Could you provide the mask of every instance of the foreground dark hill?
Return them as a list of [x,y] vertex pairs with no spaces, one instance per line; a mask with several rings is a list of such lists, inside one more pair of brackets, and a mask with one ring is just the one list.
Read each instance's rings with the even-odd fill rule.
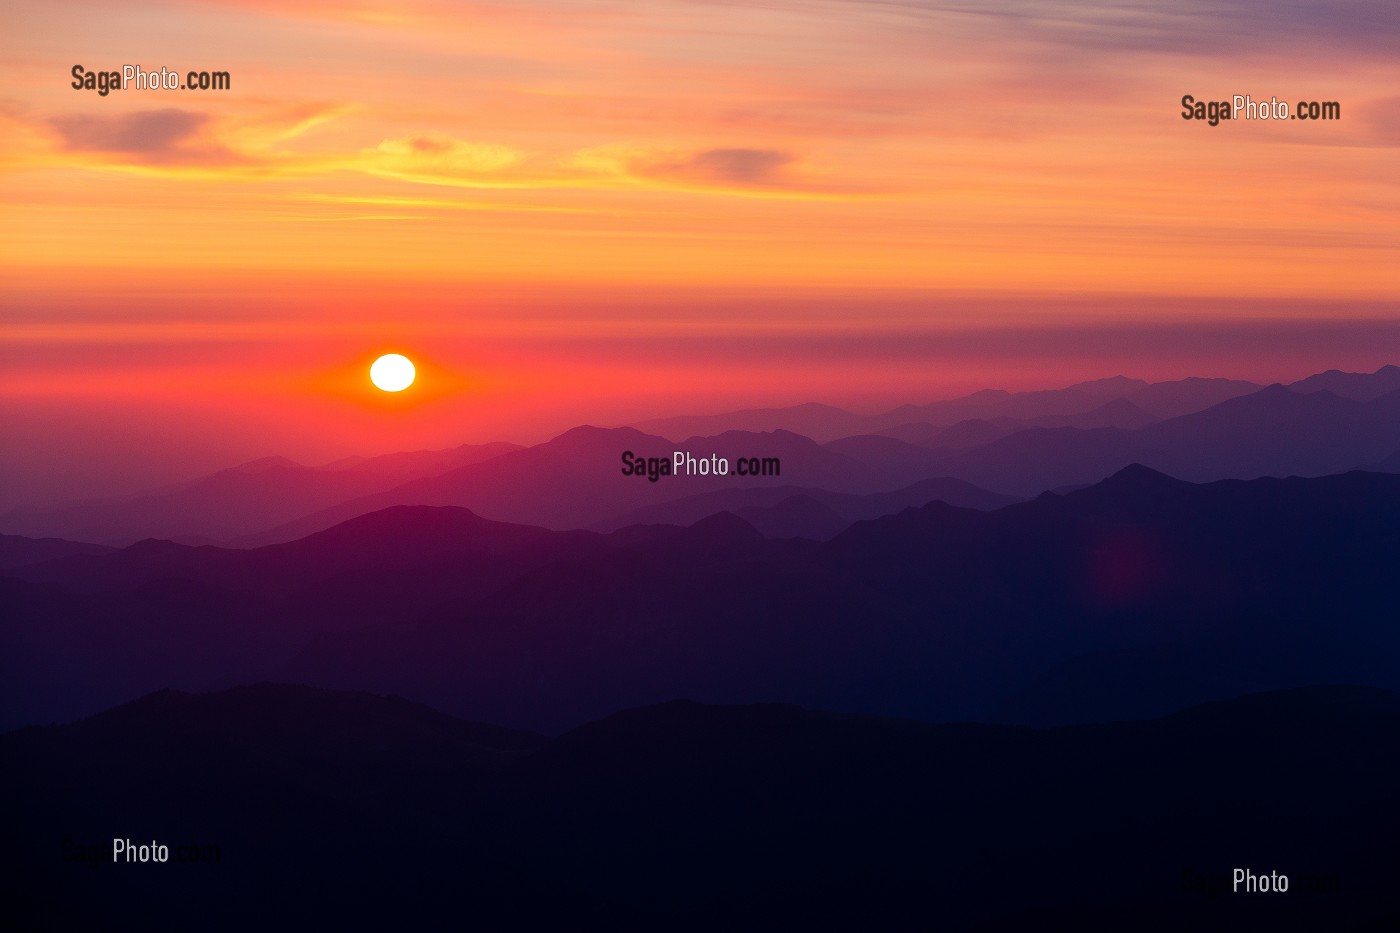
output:
[[[1151,721],[1048,730],[867,719],[778,706],[712,707],[682,701],[623,712],[551,740],[456,720],[396,699],[265,685],[206,696],[160,693],[81,723],[0,735],[0,783],[17,808],[8,816],[2,891],[16,928],[245,929],[268,925],[425,927],[445,924],[495,930],[595,929],[1336,930],[1382,929],[1400,919],[1393,894],[1400,826],[1400,696],[1361,688],[1324,687],[1252,696]],[[112,838],[169,845],[168,864],[111,864]],[[1286,895],[1229,893],[1234,868],[1289,875]]]

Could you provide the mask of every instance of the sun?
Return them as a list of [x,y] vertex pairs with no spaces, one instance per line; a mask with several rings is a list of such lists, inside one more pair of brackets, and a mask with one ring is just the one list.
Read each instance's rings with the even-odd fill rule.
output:
[[412,362],[405,356],[398,354],[386,354],[378,358],[370,367],[370,379],[376,387],[386,392],[399,392],[409,387],[415,380],[416,371]]

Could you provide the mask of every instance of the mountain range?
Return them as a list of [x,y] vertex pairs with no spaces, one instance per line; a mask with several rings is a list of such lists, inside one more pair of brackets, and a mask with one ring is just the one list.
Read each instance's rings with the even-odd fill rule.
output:
[[[1049,490],[1088,485],[1134,462],[1193,481],[1292,475],[1317,476],[1357,469],[1391,470],[1400,450],[1400,367],[1387,366],[1371,374],[1327,372],[1287,386],[1260,387],[1235,380],[1192,379],[1154,384],[1118,377],[1045,392],[982,392],[960,399],[862,417],[818,404],[646,424],[647,430],[582,426],[531,448],[494,444],[345,461],[311,469],[275,458],[246,464],[186,485],[136,497],[0,515],[0,532],[121,547],[149,537],[247,548],[296,540],[366,513],[398,505],[460,506],[490,519],[557,529],[614,529],[635,521],[681,521],[701,502],[741,513],[767,534],[829,537],[875,509],[903,509],[924,484],[957,505],[989,506]],[[622,473],[622,453],[670,460],[677,450],[705,456],[776,458],[782,468],[777,476],[667,476],[655,481]],[[860,505],[840,496],[867,496]],[[684,434],[688,426],[711,433]]]
[[0,725],[71,719],[159,686],[200,689],[268,677],[322,686],[401,694],[458,715],[541,731],[556,731],[614,710],[684,696],[715,703],[774,701],[878,715],[1054,723],[1162,714],[1183,706],[1258,690],[1336,681],[1400,689],[1400,634],[1386,623],[1400,590],[1400,476],[1370,473],[1193,484],[1133,465],[1087,489],[982,511],[935,502],[850,526],[827,541],[767,538],[732,512],[711,515],[689,526],[634,525],[606,534],[501,524],[452,507],[393,507],[292,543],[240,550],[147,541],[118,551],[73,554],[8,569],[1,579],[4,701]]
[[[0,731],[0,791],[10,802],[0,880],[9,925],[23,929],[164,928],[173,916],[206,930],[277,926],[518,929],[1375,930],[1395,928],[1400,714],[1400,367],[1365,374],[1326,372],[1288,386],[1205,379],[1153,384],[1117,377],[1048,392],[992,392],[865,416],[814,404],[628,427],[581,426],[542,444],[469,446],[307,466],[271,457],[147,495],[0,516]],[[765,476],[662,475],[675,450],[764,466]],[[113,863],[113,840],[171,846],[173,863]],[[1232,894],[1233,876],[1288,874],[1288,894]],[[652,468],[626,474],[627,450]]]
[[[453,718],[401,699],[262,683],[206,695],[161,691],[75,724],[0,734],[0,781],[8,799],[24,801],[7,818],[0,887],[16,927],[150,929],[177,915],[210,930],[243,930],[274,916],[287,925],[423,927],[465,923],[479,929],[743,930],[937,927],[944,930],[1381,930],[1400,920],[1396,905],[1400,695],[1357,687],[1317,687],[1252,695],[1151,720],[1057,729],[932,724],[826,713],[779,705],[713,706],[681,701],[622,711],[553,738]],[[1236,868],[1289,876],[1287,895],[1230,893]],[[167,845],[167,863],[111,863],[112,839]]]
[[194,544],[216,543],[264,530],[355,497],[394,487],[420,477],[438,475],[449,470],[490,459],[520,448],[512,443],[493,443],[482,445],[464,445],[450,450],[403,452],[371,458],[351,458],[319,467],[307,467],[282,457],[268,457],[242,464],[197,480],[129,498],[113,498],[39,510],[15,510],[0,518],[4,528],[27,534],[64,538],[108,544],[126,544],[152,537],[182,540]]

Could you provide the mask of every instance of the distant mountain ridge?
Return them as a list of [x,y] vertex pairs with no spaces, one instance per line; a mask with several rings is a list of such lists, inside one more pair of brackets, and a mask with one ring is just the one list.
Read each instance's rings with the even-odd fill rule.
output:
[[[466,507],[490,519],[555,528],[617,527],[619,517],[712,492],[797,487],[830,495],[885,495],[935,478],[955,479],[1005,496],[1032,497],[1045,490],[1091,484],[1134,461],[1195,481],[1275,475],[1322,475],[1384,464],[1400,449],[1396,384],[1400,367],[1386,366],[1372,374],[1323,373],[1284,387],[1215,379],[1190,379],[1153,384],[1117,376],[1057,390],[1017,393],[989,390],[958,399],[866,417],[819,405],[740,412],[744,426],[772,425],[796,411],[810,436],[777,426],[765,431],[728,429],[712,434],[675,434],[679,441],[629,428],[579,427],[531,448],[500,444],[389,455],[308,469],[276,457],[250,462],[189,485],[142,497],[0,516],[0,528],[9,533],[122,546],[147,537],[248,547],[295,540],[356,516],[400,504]],[[776,458],[783,465],[780,476],[675,477],[654,483],[621,474],[619,457],[624,451],[667,460],[678,450],[704,456]],[[815,502],[789,503],[784,520],[769,512],[749,516],[775,533],[831,534],[847,512],[818,495]],[[700,420],[671,419],[668,429],[727,423],[722,415]],[[771,508],[775,502],[735,504],[734,508]]]
[[85,554],[92,555],[107,553],[115,549],[104,546],[53,538],[34,539],[21,536],[0,534],[0,573],[8,569],[21,567],[59,558]]
[[987,389],[960,398],[921,405],[905,405],[876,415],[860,415],[827,405],[809,404],[784,408],[746,410],[724,414],[653,419],[631,425],[645,432],[671,438],[713,434],[732,429],[755,431],[791,430],[823,443],[856,434],[878,433],[904,425],[923,424],[944,428],[965,420],[1007,418],[1026,420],[1079,416],[1122,400],[1158,419],[1180,416],[1262,388],[1257,384],[1238,380],[1193,378],[1157,383],[1117,376],[1075,384],[1062,389],[1015,392]]
[[[677,444],[630,429],[579,428],[535,448],[340,505],[239,542],[245,546],[296,538],[362,512],[395,504],[462,505],[497,519],[554,527],[617,527],[618,517],[670,501],[717,491],[796,485],[837,493],[867,495],[902,489],[929,478],[953,478],[1002,495],[1033,496],[1046,489],[1092,483],[1135,461],[1195,481],[1275,475],[1321,475],[1368,467],[1400,447],[1400,423],[1395,392],[1359,402],[1327,391],[1297,392],[1278,386],[1232,397],[1203,411],[1147,423],[1136,429],[1105,427],[1008,428],[991,425],[980,436],[954,448],[927,447],[881,436],[850,436],[820,446],[785,429],[759,434],[734,430],[714,437],[690,437]],[[618,475],[617,458],[623,449],[667,459],[675,449],[732,456],[779,455],[784,465],[783,476],[753,480],[690,478],[640,485]],[[1189,392],[1233,392],[1241,385],[1216,386],[1207,381],[1184,380]],[[1125,403],[1114,410],[1127,421],[1136,404]]]
[[798,486],[758,487],[733,490],[718,490],[654,505],[619,515],[595,527],[604,532],[635,524],[691,524],[715,512],[729,511],[739,515],[768,537],[797,537],[830,538],[853,523],[939,500],[961,507],[988,510],[999,508],[1022,500],[986,491],[956,479],[927,479],[900,490],[861,496]]
[[322,467],[307,467],[281,457],[263,458],[223,470],[199,480],[130,499],[85,503],[36,512],[17,510],[0,516],[0,527],[19,534],[49,536],[59,530],[62,537],[105,544],[127,544],[147,537],[180,538],[195,543],[215,543],[258,531],[356,496],[392,487],[417,476],[432,475],[465,464],[483,461],[520,448],[515,444],[497,443],[482,445],[464,445],[450,450],[409,452],[340,462]]
[[646,420],[628,425],[644,433],[678,441],[684,438],[715,435],[730,431],[757,433],[784,430],[810,437],[820,443],[860,432],[866,421],[865,417],[836,407],[817,403],[805,404],[782,408],[751,409],[714,415],[691,415]]
[[678,444],[631,429],[581,426],[543,444],[345,503],[238,542],[246,546],[294,539],[356,515],[397,504],[464,506],[496,520],[537,524],[557,529],[595,527],[615,514],[709,490],[730,489],[745,485],[777,486],[789,481],[782,475],[741,480],[736,476],[671,476],[653,484],[644,475],[622,476],[621,459],[623,452],[670,461],[677,448],[704,457],[715,454],[734,460],[755,456],[780,458],[785,475],[795,474],[827,488],[845,492],[871,492],[885,484],[872,468],[787,430],[756,434],[734,430],[715,437],[690,438]]
[[1288,385],[1290,389],[1300,392],[1328,391],[1342,397],[1364,402],[1371,401],[1384,395],[1400,390],[1400,365],[1385,365],[1373,373],[1350,373],[1332,369]]

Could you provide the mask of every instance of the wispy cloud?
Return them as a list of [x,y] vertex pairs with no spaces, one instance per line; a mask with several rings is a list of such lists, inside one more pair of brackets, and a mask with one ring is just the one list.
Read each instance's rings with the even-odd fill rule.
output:
[[[1229,52],[1286,52],[1291,45],[1315,50],[1322,44],[1358,55],[1400,57],[1400,9],[1390,0],[1148,0],[1144,2],[1047,2],[1043,0],[992,0],[976,3],[935,0],[833,0],[828,9],[844,7],[853,15],[882,15],[914,25],[945,27],[985,25],[987,31],[1004,37],[1017,36],[1048,44],[1076,47],[1087,52],[1169,52],[1200,56]],[[800,4],[774,0],[771,6],[793,10]]]
[[635,160],[630,167],[637,174],[660,178],[673,178],[688,181],[714,182],[730,185],[764,185],[781,184],[786,181],[783,170],[797,159],[792,153],[771,149],[741,148],[714,148],[674,157],[661,156]]
[[810,180],[797,179],[789,170],[800,161],[793,152],[768,148],[720,147],[690,151],[618,145],[564,153],[527,152],[499,144],[467,141],[439,135],[421,135],[386,140],[343,167],[404,182],[481,189],[533,189],[548,188],[585,190],[643,188],[659,190],[801,195],[841,194]]
[[404,138],[384,140],[365,155],[364,168],[373,174],[410,179],[454,181],[487,180],[521,164],[525,157],[523,152],[499,144],[466,141],[439,135],[418,135]]
[[52,119],[49,124],[59,133],[62,148],[72,152],[91,152],[117,154],[139,163],[153,165],[186,164],[225,165],[241,161],[238,155],[206,134],[211,119],[208,114],[172,108],[111,115],[90,114],[61,116]]
[[1400,95],[1366,101],[1360,108],[1362,125],[1366,128],[1366,138],[1372,145],[1388,147],[1400,147]]

